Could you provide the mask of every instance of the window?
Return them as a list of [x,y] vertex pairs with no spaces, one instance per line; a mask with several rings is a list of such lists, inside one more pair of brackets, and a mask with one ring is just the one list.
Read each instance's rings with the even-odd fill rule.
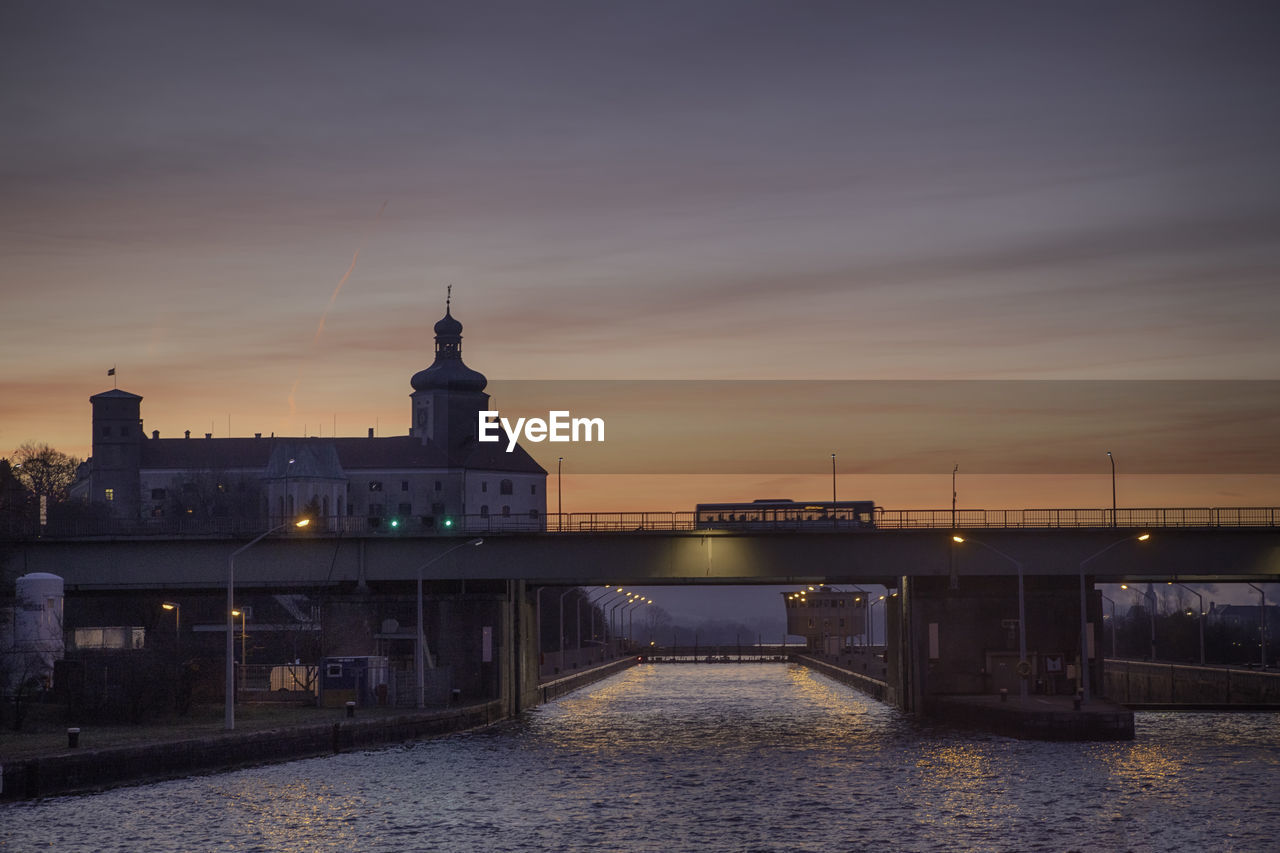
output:
[[504,505],[502,509],[502,517],[510,517],[510,505]]
[[480,513],[482,517],[489,517],[489,509],[488,505],[482,505],[480,508]]
[[442,481],[437,480],[434,484],[434,489],[437,493],[442,491]]
[[400,503],[398,507],[398,513],[403,516],[411,514],[411,503]]
[[482,492],[487,492],[487,488],[488,484],[487,481],[485,481],[481,483],[482,487],[482,489],[481,487]]
[[539,518],[539,511],[536,509],[530,509],[529,512],[529,518],[535,520]]
[[384,515],[384,505],[380,503],[370,503],[368,513],[369,517],[378,517]]
[[151,498],[154,500],[163,500],[166,496],[166,490],[163,488],[153,488],[151,491]]
[[444,503],[436,502],[431,504],[431,510],[432,514],[436,515],[440,515],[444,513]]
[[121,426],[119,431],[121,437],[128,437],[130,433],[128,424],[123,426]]
[[105,501],[113,501],[114,497],[114,489],[108,487],[105,491]]
[[508,479],[505,479],[500,482],[500,495],[509,495],[513,494],[513,488],[512,481]]
[[405,492],[409,491],[409,481],[405,480],[401,480],[401,492]]
[[530,494],[532,495],[536,495],[537,493],[537,485],[535,484],[531,484],[530,490]]
[[105,438],[109,438],[111,435],[111,430],[110,426],[103,426],[101,429],[101,437]]
[[381,481],[369,481],[369,492],[381,492],[383,489],[383,485]]

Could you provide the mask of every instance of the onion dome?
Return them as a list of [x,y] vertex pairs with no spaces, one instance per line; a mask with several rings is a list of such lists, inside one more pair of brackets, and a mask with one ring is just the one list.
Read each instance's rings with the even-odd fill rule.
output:
[[467,367],[461,360],[462,324],[451,315],[447,299],[445,316],[435,324],[435,360],[431,366],[415,374],[411,379],[411,385],[415,391],[443,390],[477,392],[483,391],[488,382],[484,375]]

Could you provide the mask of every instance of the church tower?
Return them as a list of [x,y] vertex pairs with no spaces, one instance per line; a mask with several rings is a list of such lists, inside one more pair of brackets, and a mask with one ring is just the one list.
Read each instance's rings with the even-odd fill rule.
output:
[[467,367],[461,357],[462,324],[451,316],[451,292],[446,301],[446,315],[435,324],[435,358],[433,364],[412,376],[411,383],[414,390],[411,396],[412,416],[410,434],[425,444],[432,443],[450,453],[466,448],[478,439],[477,422],[479,412],[489,408],[489,395],[483,392],[488,382],[484,375]]

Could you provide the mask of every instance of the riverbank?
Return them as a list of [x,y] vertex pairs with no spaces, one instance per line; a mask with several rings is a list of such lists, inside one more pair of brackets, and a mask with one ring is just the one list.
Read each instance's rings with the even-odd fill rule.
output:
[[69,747],[65,736],[60,750],[14,760],[5,755],[0,772],[0,799],[9,800],[94,791],[111,787],[302,758],[373,747],[486,726],[505,718],[502,702],[498,700],[446,709],[408,713],[383,709],[360,709],[354,718],[345,718],[345,709],[308,708],[295,710],[314,714],[313,722],[183,737],[184,727],[174,727],[165,734],[156,732],[148,742],[93,746],[100,733],[86,727],[81,733],[85,744],[76,748]]
[[[441,709],[408,712],[394,708],[360,708],[348,719],[345,708],[241,706],[237,713],[237,731],[224,731],[221,705],[198,708],[190,717],[146,726],[83,726],[77,736],[78,746],[71,748],[65,727],[39,718],[32,721],[32,731],[0,735],[0,801],[97,791],[113,787],[378,747],[487,726],[507,718],[504,701],[496,700]],[[637,658],[627,657],[539,685],[540,699],[545,703],[636,664]]]

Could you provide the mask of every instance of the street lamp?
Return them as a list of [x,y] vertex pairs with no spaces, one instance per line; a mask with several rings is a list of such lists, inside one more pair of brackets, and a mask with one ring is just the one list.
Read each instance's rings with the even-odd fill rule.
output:
[[1112,526],[1116,527],[1118,523],[1117,519],[1116,500],[1116,479],[1115,462],[1112,454],[1109,450],[1105,452],[1110,461],[1111,467],[1111,480],[1113,499]]
[[1088,643],[1087,603],[1085,565],[1123,543],[1131,541],[1145,542],[1150,539],[1150,534],[1145,532],[1116,540],[1078,563],[1080,597],[1081,677],[1080,681],[1082,700],[1086,702],[1090,701],[1090,683]]
[[1017,572],[1018,618],[1019,659],[1018,669],[1019,681],[1019,695],[1020,701],[1025,702],[1028,693],[1027,680],[1030,674],[1030,665],[1026,658],[1025,608],[1024,575],[1024,568],[1022,563],[1004,552],[978,539],[967,539],[958,535],[953,535],[952,540],[956,543],[963,543],[969,541],[986,548],[1014,564]]
[[1203,621],[1204,617],[1203,598],[1199,592],[1179,582],[1167,582],[1171,585],[1176,585],[1196,595],[1198,600],[1197,621],[1199,632],[1199,661],[1202,666],[1206,664],[1204,638],[1204,630]]
[[[1149,598],[1151,602],[1150,617],[1150,659],[1153,663],[1156,659],[1155,624],[1155,613],[1157,605],[1157,600],[1152,590],[1140,591],[1144,598]],[[1122,589],[1128,590],[1131,588],[1126,584],[1121,584]],[[1140,592],[1137,589],[1131,591]]]
[[[618,632],[615,626],[614,613],[619,607],[630,603],[634,597],[636,597],[634,593],[625,593],[625,600],[615,603],[609,610],[607,622],[610,630],[611,638],[615,641],[614,650],[615,656],[617,652],[616,640]],[[621,587],[617,592],[622,593]]]
[[180,605],[175,602],[163,602],[161,605],[163,609],[175,611],[175,650],[180,654]]
[[884,603],[886,599],[886,595],[880,595],[877,600],[872,601],[868,609],[869,623],[867,641],[868,650],[871,644],[874,627],[874,615],[873,610],[875,605]]
[[453,546],[430,560],[418,566],[416,570],[416,627],[415,650],[415,665],[417,680],[417,708],[421,709],[425,707],[425,638],[423,622],[423,571],[431,565],[463,547],[472,546],[477,547],[483,544],[483,538],[477,538]]
[[234,699],[235,695],[234,652],[233,632],[234,628],[232,612],[235,608],[234,597],[234,572],[235,560],[238,555],[252,547],[271,534],[292,525],[299,528],[306,527],[311,521],[305,518],[294,522],[285,522],[271,528],[229,555],[228,565],[225,667],[225,711],[224,728],[229,731],[234,730],[235,725]]
[[1267,664],[1266,606],[1265,593],[1263,589],[1251,583],[1245,584],[1260,594],[1260,630],[1261,634],[1260,638],[1261,650],[1261,666],[1265,671]]
[[246,642],[247,633],[246,624],[246,616],[247,608],[233,609],[231,612],[232,617],[240,616],[241,622],[241,657],[240,664],[241,676],[240,683],[243,684],[247,661]]
[[[1112,609],[1111,618],[1111,634],[1112,636],[1111,651],[1113,658],[1117,657],[1116,640],[1116,601],[1105,595],[1105,593],[1100,593],[1102,599],[1111,602]],[[1104,619],[1106,618],[1104,613]]]
[[832,452],[831,459],[831,514],[836,515],[836,455]]

